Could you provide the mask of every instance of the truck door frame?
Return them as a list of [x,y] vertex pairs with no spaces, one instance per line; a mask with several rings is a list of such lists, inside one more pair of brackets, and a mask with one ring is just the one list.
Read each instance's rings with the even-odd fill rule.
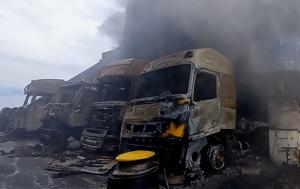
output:
[[[206,130],[210,130],[217,126],[219,124],[221,117],[221,111],[220,90],[220,78],[218,73],[205,69],[196,69],[193,76],[193,80],[191,97],[192,101],[191,106],[191,111],[189,123],[189,127],[188,134],[189,136],[200,135],[199,137],[201,138],[208,135],[207,133],[206,135]],[[216,82],[216,97],[214,98],[203,100],[195,101],[195,88],[197,75],[200,73],[205,73],[210,74],[215,76]],[[215,126],[211,127],[205,128],[201,128],[201,126],[199,126],[199,122],[203,121],[203,118],[201,121],[200,118],[197,122],[197,118],[192,115],[194,114],[198,107],[199,112],[202,109],[200,109],[203,104],[204,101],[204,105],[215,105],[218,110],[211,124]],[[208,125],[210,124],[209,122]]]

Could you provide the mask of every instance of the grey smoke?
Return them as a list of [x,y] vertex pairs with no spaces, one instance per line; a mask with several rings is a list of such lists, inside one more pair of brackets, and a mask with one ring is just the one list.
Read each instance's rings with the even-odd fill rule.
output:
[[[298,54],[300,35],[300,0],[294,0],[218,0],[131,0],[128,4],[126,14],[124,31],[122,35],[115,38],[119,40],[121,37],[120,47],[116,49],[114,53],[111,53],[115,59],[130,58],[135,57],[153,59],[173,52],[196,48],[205,48],[209,47],[214,48],[221,52],[230,58],[234,63],[238,93],[238,104],[241,108],[239,114],[242,116],[255,117],[257,115],[265,115],[266,111],[266,105],[262,98],[259,97],[261,91],[254,89],[256,81],[256,75],[266,72],[273,71],[286,67],[300,65],[300,58]],[[113,21],[110,24],[114,25]]]
[[[252,60],[253,51],[261,51],[260,46],[268,46],[273,45],[280,46],[281,41],[287,38],[293,38],[297,41],[300,30],[300,1],[296,0],[288,0],[284,1],[278,0],[228,0],[224,1],[208,0],[133,0],[128,3],[124,31],[121,36],[115,35],[121,32],[110,32],[116,40],[121,40],[119,51],[119,58],[130,58],[134,57],[147,58],[156,58],[177,51],[194,48],[211,47],[215,48],[228,56],[235,62],[243,62],[244,65]],[[120,21],[115,20],[108,23],[112,31],[120,25]]]
[[124,23],[125,12],[116,12],[105,20],[98,28],[99,34],[101,35],[105,34],[104,35],[108,36],[114,40],[115,42],[120,43],[122,35],[123,35]]

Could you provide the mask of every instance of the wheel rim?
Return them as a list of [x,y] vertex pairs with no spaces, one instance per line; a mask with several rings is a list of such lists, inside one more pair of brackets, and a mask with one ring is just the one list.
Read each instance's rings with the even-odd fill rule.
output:
[[212,168],[217,171],[223,169],[225,165],[225,148],[222,144],[218,144],[220,145],[211,146],[209,150],[209,160]]

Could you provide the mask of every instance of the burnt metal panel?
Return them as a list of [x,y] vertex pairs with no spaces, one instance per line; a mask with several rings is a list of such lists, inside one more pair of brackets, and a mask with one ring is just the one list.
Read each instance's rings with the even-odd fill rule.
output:
[[217,51],[213,49],[207,48],[203,49],[194,49],[187,51],[178,52],[161,58],[155,60],[151,62],[145,67],[144,72],[148,72],[166,67],[174,66],[180,64],[194,64],[197,68],[201,69],[205,69],[216,72],[221,73],[232,76],[234,75],[232,64],[226,57]]
[[220,123],[221,112],[219,102],[220,104],[219,99],[215,98],[217,99],[205,100],[207,101],[201,101],[195,104],[193,108],[191,110],[189,126],[189,135],[193,135],[198,134],[203,132],[207,132],[216,129],[214,128],[221,124]]
[[153,103],[155,104],[150,104],[136,105],[129,108],[128,109],[126,112],[124,120],[125,119],[135,120],[142,121],[147,121],[154,117],[158,116],[159,115],[160,107],[159,103]]
[[106,76],[130,75],[133,76],[137,75],[140,73],[141,73],[148,61],[140,59],[125,59],[113,63],[106,66],[101,70],[98,76],[98,78],[100,78]]
[[221,106],[232,108],[236,108],[236,90],[234,78],[231,76],[229,76],[221,73],[219,74],[220,90],[219,94],[220,96],[221,102]]
[[35,95],[51,94],[56,93],[62,85],[66,83],[64,80],[58,79],[40,79],[36,80],[32,80],[30,84],[25,87],[24,92],[26,94],[37,94]]
[[232,64],[227,57],[226,57],[214,49],[206,48],[204,49],[195,49],[194,52],[194,63],[196,66],[196,67],[205,69],[216,72],[221,73],[232,76],[234,75]]

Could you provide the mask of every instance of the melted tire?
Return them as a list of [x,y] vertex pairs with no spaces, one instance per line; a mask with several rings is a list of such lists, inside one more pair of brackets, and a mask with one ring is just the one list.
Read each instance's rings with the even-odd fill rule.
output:
[[[201,153],[201,168],[206,172],[217,172],[221,170],[225,167],[226,163],[226,152],[225,148],[223,144],[218,144],[214,145],[208,145],[205,147],[204,148]],[[221,155],[220,153],[221,151]],[[220,157],[221,156],[223,157]]]

